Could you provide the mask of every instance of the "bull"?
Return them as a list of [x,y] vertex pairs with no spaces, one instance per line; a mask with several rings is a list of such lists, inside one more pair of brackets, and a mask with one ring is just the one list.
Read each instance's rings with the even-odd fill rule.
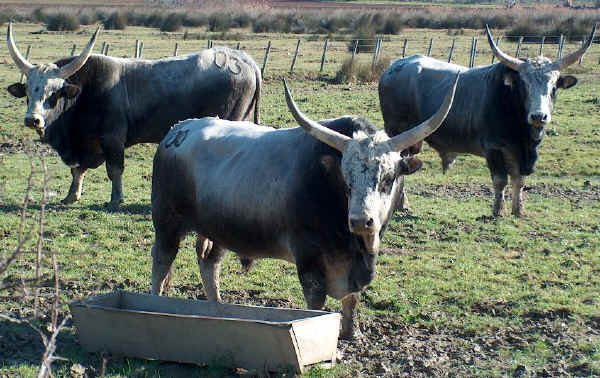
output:
[[[576,85],[577,79],[570,75],[561,75],[560,71],[575,63],[591,45],[595,31],[594,27],[586,43],[577,51],[556,61],[541,56],[534,58],[515,58],[501,51],[496,45],[487,26],[486,27],[489,44],[499,63],[470,69],[419,55],[396,60],[382,75],[379,84],[379,95],[385,130],[391,136],[397,135],[434,112],[439,105],[438,94],[451,86],[454,75],[460,71],[461,76],[453,106],[442,127],[425,139],[430,146],[440,154],[444,173],[450,168],[458,154],[466,153],[484,157],[491,173],[495,194],[493,216],[501,215],[504,205],[504,192],[510,174],[512,187],[512,215],[521,216],[523,212],[522,191],[525,176],[533,174],[538,156],[538,149],[551,119],[551,114],[558,89],[567,89]],[[408,149],[408,153],[420,152],[422,142]]]
[[159,295],[167,292],[171,278],[171,266],[177,254],[180,241],[186,233],[195,232],[197,258],[207,299],[220,302],[219,285],[220,264],[226,249],[233,251],[245,261],[261,258],[276,258],[295,263],[306,302],[311,309],[322,309],[327,295],[341,300],[343,307],[342,337],[351,338],[354,334],[355,311],[361,290],[373,280],[380,242],[403,187],[403,177],[418,170],[422,163],[415,157],[402,158],[400,151],[423,139],[441,124],[452,103],[457,77],[438,111],[418,126],[392,138],[377,129],[366,119],[349,116],[317,122],[311,120],[299,111],[284,82],[286,99],[289,109],[301,127],[286,129],[275,129],[244,122],[234,122],[213,118],[188,120],[175,125],[159,145],[154,158],[152,186],[152,217],[155,230],[155,239],[152,251],[152,292]]
[[48,64],[34,65],[24,58],[16,47],[12,33],[12,24],[8,24],[7,35],[8,49],[18,69],[27,76],[26,84],[16,83],[8,86],[8,92],[15,97],[27,97],[27,111],[23,123],[39,132],[42,141],[48,143],[71,169],[72,183],[63,203],[68,204],[76,202],[81,196],[83,180],[86,170],[96,168],[105,162],[108,176],[112,182],[110,206],[116,207],[123,201],[122,184],[125,148],[140,143],[159,143],[174,123],[192,117],[213,116],[233,120],[250,120],[252,116],[255,123],[259,123],[259,102],[261,91],[261,73],[253,59],[244,52],[221,47],[205,50],[199,53],[157,60],[130,59],[91,54],[100,28],[93,35],[81,54]]

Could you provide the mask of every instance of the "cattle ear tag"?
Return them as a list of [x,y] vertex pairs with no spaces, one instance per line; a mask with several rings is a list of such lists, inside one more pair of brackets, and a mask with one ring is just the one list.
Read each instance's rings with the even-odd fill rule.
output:
[[509,74],[505,74],[504,77],[504,85],[505,85],[512,88],[513,86],[513,79],[511,75]]
[[74,85],[68,84],[66,84],[63,88],[63,92],[65,97],[70,99],[78,95],[80,91],[80,88]]
[[21,83],[14,83],[7,87],[7,91],[13,96],[17,98],[21,98],[26,96],[26,85]]
[[400,169],[398,173],[401,175],[408,175],[412,174],[417,171],[422,167],[422,161],[415,157],[409,157],[402,160],[401,159],[400,165]]
[[577,84],[578,80],[576,77],[570,75],[566,75],[564,76],[560,76],[557,82],[557,87],[563,89],[567,89],[572,87]]

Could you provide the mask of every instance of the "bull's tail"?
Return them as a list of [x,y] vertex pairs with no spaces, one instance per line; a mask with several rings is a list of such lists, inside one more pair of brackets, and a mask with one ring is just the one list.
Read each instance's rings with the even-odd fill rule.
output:
[[260,122],[260,113],[259,106],[262,88],[262,78],[261,71],[255,63],[254,65],[256,81],[256,87],[253,100],[253,104],[254,112],[254,123],[258,125]]

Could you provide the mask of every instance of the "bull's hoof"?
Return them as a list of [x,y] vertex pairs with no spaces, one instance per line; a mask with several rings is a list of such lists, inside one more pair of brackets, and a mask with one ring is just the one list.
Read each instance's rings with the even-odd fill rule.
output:
[[116,210],[120,208],[120,206],[123,201],[122,199],[120,200],[112,201],[105,203],[105,207],[106,207],[111,210]]
[[77,202],[78,200],[78,198],[73,195],[67,195],[67,197],[66,197],[62,200],[61,201],[62,204],[67,205],[73,204]]
[[527,216],[527,214],[521,209],[515,210],[517,209],[513,209],[512,211],[512,215],[519,218],[526,218]]
[[361,331],[357,329],[345,330],[342,329],[339,336],[340,339],[350,341],[354,341],[363,339],[363,335]]

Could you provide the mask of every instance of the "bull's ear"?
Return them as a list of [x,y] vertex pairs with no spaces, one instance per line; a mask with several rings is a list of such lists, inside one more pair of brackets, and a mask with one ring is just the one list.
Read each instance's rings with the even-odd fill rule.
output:
[[420,159],[410,156],[412,157],[408,157],[401,160],[399,166],[398,175],[409,175],[417,171],[421,168],[423,163]]
[[69,99],[74,97],[78,95],[80,92],[80,88],[77,86],[69,84],[65,84],[62,89],[63,96]]
[[26,96],[26,85],[22,83],[14,83],[7,87],[7,91],[13,96],[17,98],[21,98]]
[[566,75],[562,76],[561,74],[557,82],[557,88],[563,89],[567,89],[572,87],[576,85],[578,81],[579,80],[575,77],[570,75]]

